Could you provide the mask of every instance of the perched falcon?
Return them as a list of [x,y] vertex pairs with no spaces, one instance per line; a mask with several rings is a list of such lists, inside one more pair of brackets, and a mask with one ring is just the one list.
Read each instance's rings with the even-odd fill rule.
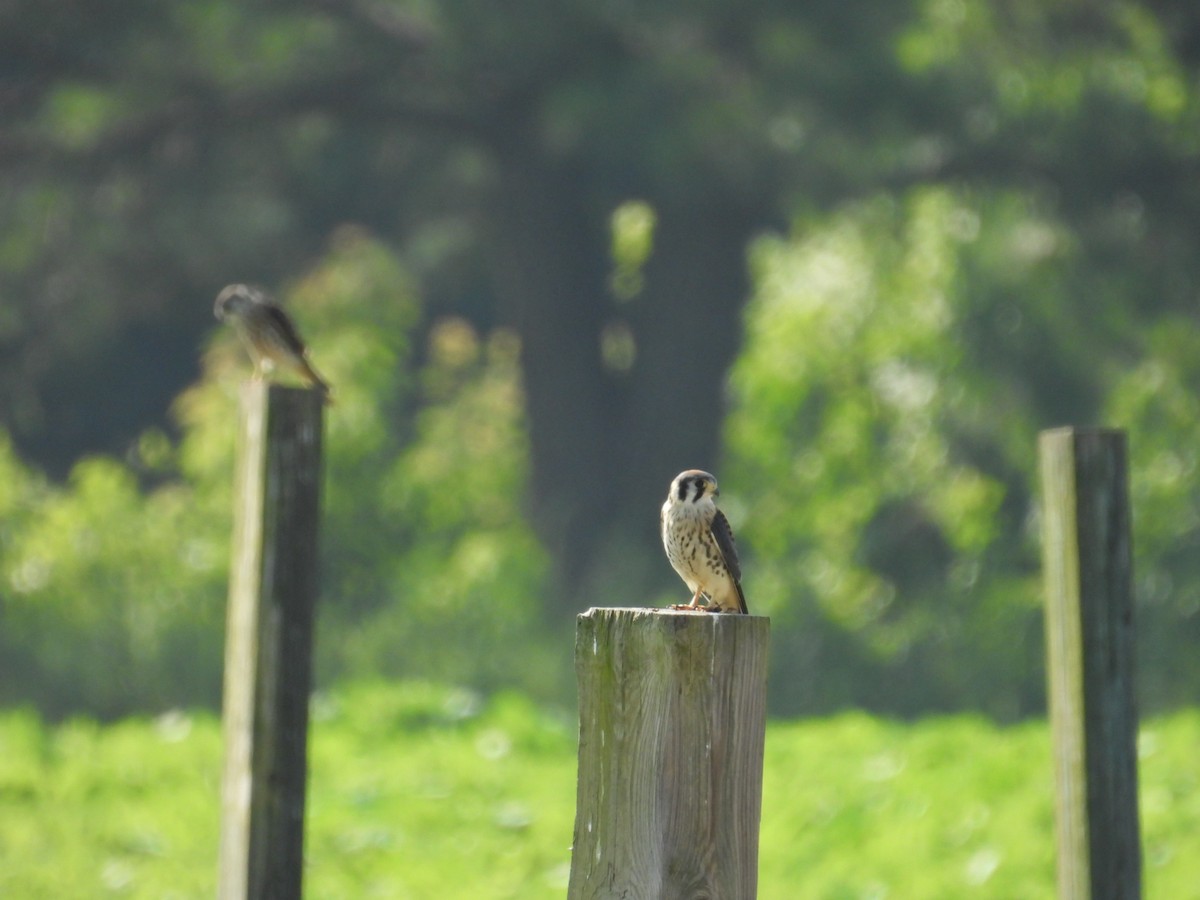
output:
[[307,349],[287,314],[260,289],[242,284],[233,284],[224,288],[217,297],[214,308],[217,320],[231,321],[255,363],[255,380],[260,379],[264,373],[278,367],[291,369],[322,392],[326,402],[331,402],[331,388],[309,362]]
[[[671,564],[693,593],[690,604],[673,606],[677,609],[702,609],[714,612],[748,612],[740,581],[740,571],[732,531],[725,516],[715,505],[714,498],[720,494],[715,476],[695,469],[682,472],[673,481],[661,512],[661,531],[665,550]],[[700,606],[701,596],[706,596],[711,605]]]

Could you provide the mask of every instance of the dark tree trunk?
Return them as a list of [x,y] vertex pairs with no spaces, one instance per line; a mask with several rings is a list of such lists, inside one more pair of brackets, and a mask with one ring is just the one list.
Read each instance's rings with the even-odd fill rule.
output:
[[601,361],[599,337],[610,301],[607,290],[607,235],[602,219],[589,211],[575,176],[537,155],[536,148],[502,155],[502,176],[492,211],[491,253],[495,284],[505,314],[516,326],[522,341],[522,362],[532,450],[531,512],[535,527],[554,558],[562,580],[567,583],[579,572],[595,539],[596,526],[608,518],[613,497],[611,445],[613,426],[620,403],[617,386],[608,378]]
[[591,605],[640,605],[654,600],[662,588],[682,587],[666,562],[658,535],[658,513],[670,482],[681,469],[700,467],[715,471],[720,457],[720,430],[726,405],[726,377],[742,341],[741,314],[749,289],[744,253],[755,221],[736,205],[667,203],[658,204],[654,252],[646,268],[644,293],[618,312],[627,318],[637,340],[637,359],[628,379],[628,394],[610,451],[613,504],[611,513],[597,528],[586,552],[586,564],[565,600],[575,610]]
[[[609,208],[588,198],[585,178],[527,150],[501,154],[503,174],[493,209],[493,267],[498,292],[521,337],[532,449],[531,511],[535,527],[553,556],[557,575],[553,601],[561,614],[579,611],[589,604],[640,603],[652,585],[662,585],[671,575],[665,564],[658,565],[657,511],[671,478],[683,468],[716,466],[727,372],[741,342],[740,314],[748,291],[744,251],[753,227],[751,217],[735,205],[673,203],[659,207],[654,252],[646,267],[644,292],[628,304],[615,304],[609,289],[610,257]],[[637,346],[635,363],[627,374],[606,370],[599,346],[605,325],[622,318],[631,329]]]
[[630,313],[638,343],[637,360],[631,378],[626,424],[630,438],[617,447],[622,528],[657,530],[657,513],[672,477],[685,468],[716,469],[720,450],[720,427],[726,407],[728,371],[742,343],[741,314],[749,291],[745,255],[753,225],[750,216],[738,208],[706,203],[702,205],[671,204],[659,208],[654,253],[647,267],[644,295],[631,305]]

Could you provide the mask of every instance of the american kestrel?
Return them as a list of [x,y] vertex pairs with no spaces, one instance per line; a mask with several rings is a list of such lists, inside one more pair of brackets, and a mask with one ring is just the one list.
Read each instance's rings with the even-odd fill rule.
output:
[[307,349],[287,314],[259,288],[242,284],[233,284],[224,288],[217,297],[214,308],[215,315],[218,320],[231,322],[255,363],[254,379],[261,379],[265,373],[277,367],[291,369],[321,391],[326,402],[331,402],[331,388],[310,363]]
[[[693,469],[681,472],[673,481],[660,515],[663,544],[670,563],[693,593],[691,603],[672,607],[678,609],[701,609],[713,612],[733,612],[746,614],[748,610],[740,582],[740,569],[731,528],[724,514],[715,506],[714,498],[720,494],[715,476],[703,471]],[[700,605],[701,596],[706,596],[710,604]]]

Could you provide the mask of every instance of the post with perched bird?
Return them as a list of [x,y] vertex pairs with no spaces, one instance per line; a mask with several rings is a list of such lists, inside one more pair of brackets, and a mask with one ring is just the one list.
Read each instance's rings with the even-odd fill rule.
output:
[[713,900],[752,900],[756,895],[765,724],[769,618],[758,616],[699,611],[594,608],[578,617],[575,650],[580,710],[579,770],[569,900],[633,897],[704,897]]
[[243,385],[241,400],[241,438],[235,494],[234,536],[226,644],[223,723],[225,750],[219,859],[218,896],[224,900],[301,897],[307,753],[307,732],[317,575],[316,566],[324,391],[288,388],[257,380]]
[[1117,430],[1063,428],[1042,432],[1039,443],[1043,504],[1043,543],[1046,604],[1047,672],[1057,787],[1058,879],[1061,900],[1134,900],[1141,896],[1141,861],[1137,799],[1136,716],[1134,697],[1134,639],[1131,530],[1125,434]]

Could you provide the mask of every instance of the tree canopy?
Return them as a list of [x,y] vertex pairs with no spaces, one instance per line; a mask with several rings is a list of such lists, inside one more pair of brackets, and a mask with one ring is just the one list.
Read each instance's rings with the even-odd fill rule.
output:
[[122,700],[84,695],[89,662],[71,649],[90,632],[137,673],[169,667],[177,645],[207,634],[187,693],[211,694],[219,618],[234,351],[219,338],[198,363],[216,290],[233,279],[279,287],[344,398],[330,417],[327,617],[344,640],[326,654],[327,671],[434,669],[479,683],[535,679],[503,653],[481,662],[497,636],[550,671],[562,663],[555,639],[585,605],[650,602],[675,586],[655,543],[655,510],[673,474],[692,465],[717,470],[745,551],[750,606],[776,617],[778,708],[812,710],[856,702],[905,712],[970,705],[1012,717],[1040,708],[1033,441],[1039,427],[1102,422],[1131,428],[1147,695],[1162,703],[1188,695],[1197,673],[1178,648],[1197,637],[1195,358],[1199,18],[1183,3],[815,3],[584,3],[352,0],[205,3],[10,4],[0,11],[0,199],[0,418],[6,430],[0,596],[14,666],[41,671],[54,696],[116,710]]

